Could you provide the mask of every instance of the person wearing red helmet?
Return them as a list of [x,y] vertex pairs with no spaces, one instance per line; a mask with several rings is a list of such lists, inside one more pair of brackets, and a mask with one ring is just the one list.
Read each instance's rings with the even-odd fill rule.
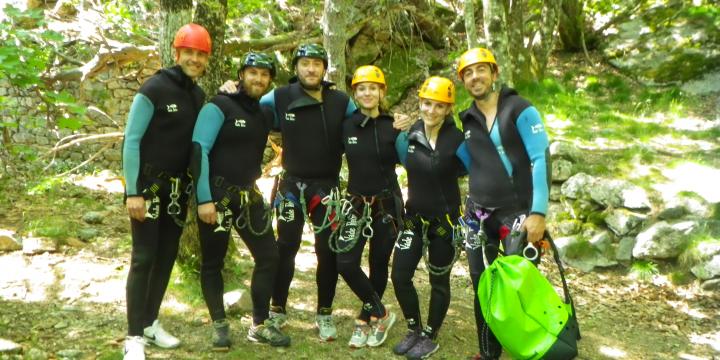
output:
[[132,238],[131,262],[126,286],[128,330],[124,348],[124,360],[145,360],[144,347],[146,342],[165,348],[176,348],[181,342],[163,329],[158,320],[159,310],[177,254],[180,236],[182,232],[188,196],[185,190],[189,182],[187,172],[192,146],[192,136],[195,123],[205,98],[204,92],[196,83],[197,79],[204,74],[211,50],[211,39],[206,29],[199,25],[191,23],[183,26],[177,31],[173,44],[176,65],[159,70],[142,85],[135,96],[128,116],[123,147],[123,174],[125,181],[126,206],[130,217]]

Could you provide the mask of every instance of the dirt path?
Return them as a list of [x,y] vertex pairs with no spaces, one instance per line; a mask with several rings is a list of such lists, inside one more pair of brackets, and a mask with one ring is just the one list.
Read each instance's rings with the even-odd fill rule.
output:
[[[95,243],[82,249],[66,248],[66,252],[28,256],[18,252],[0,254],[0,337],[21,344],[26,358],[120,359],[121,344],[125,329],[124,302],[124,285],[129,256],[127,244],[116,238],[107,240],[115,244]],[[656,278],[656,284],[639,285],[626,277],[625,270],[618,268],[599,273],[583,274],[570,269],[569,278],[577,305],[583,338],[580,345],[582,359],[720,359],[720,294],[702,292],[693,285],[677,287],[664,283],[662,276]],[[309,243],[305,243],[298,258],[299,267],[291,294],[289,333],[293,338],[293,346],[288,349],[275,349],[251,344],[243,338],[251,321],[248,314],[234,314],[231,319],[236,344],[230,353],[213,353],[209,351],[209,330],[207,313],[198,294],[188,295],[188,289],[197,289],[196,279],[185,276],[176,268],[162,311],[162,318],[167,328],[183,340],[184,346],[171,352],[149,348],[150,359],[341,359],[394,359],[389,345],[377,349],[350,351],[345,344],[351,332],[352,317],[359,305],[343,282],[339,282],[336,305],[341,340],[326,344],[317,340],[312,325],[315,293],[313,276],[314,256]],[[465,269],[465,262],[463,258],[453,271],[453,301],[440,337],[441,349],[434,359],[462,359],[471,354],[476,346],[471,299],[472,293]],[[427,308],[428,288],[425,269],[420,268],[418,281],[423,307]],[[400,322],[387,341],[392,345],[402,337],[404,324]],[[390,287],[385,297],[392,311],[400,311]],[[549,270],[551,264],[545,261],[543,267]],[[241,246],[241,254],[247,251]]]

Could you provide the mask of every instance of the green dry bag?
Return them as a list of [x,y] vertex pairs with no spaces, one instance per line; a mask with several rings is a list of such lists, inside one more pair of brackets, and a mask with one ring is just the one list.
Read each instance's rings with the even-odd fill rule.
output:
[[484,319],[502,346],[514,359],[525,360],[531,359],[562,360],[574,358],[578,354],[577,345],[580,335],[575,312],[556,247],[548,233],[545,237],[552,246],[555,261],[560,270],[565,299],[561,299],[548,281],[530,261],[519,255],[500,256],[487,267],[479,279],[478,295]]

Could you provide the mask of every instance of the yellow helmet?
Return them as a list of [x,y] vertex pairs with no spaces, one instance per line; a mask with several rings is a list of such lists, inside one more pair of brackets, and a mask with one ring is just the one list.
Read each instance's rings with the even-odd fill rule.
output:
[[419,91],[419,97],[422,98],[434,100],[451,104],[454,104],[455,100],[455,87],[452,81],[446,78],[434,76],[425,80]]
[[472,48],[463,53],[460,57],[458,63],[457,71],[458,77],[462,79],[462,71],[467,67],[474,64],[481,63],[488,63],[493,64],[497,67],[496,61],[492,53],[488,49],[482,48]]
[[354,88],[356,84],[364,82],[372,82],[380,84],[386,87],[386,84],[383,72],[378,67],[371,65],[364,65],[366,66],[361,66],[355,70],[352,80],[351,85]]

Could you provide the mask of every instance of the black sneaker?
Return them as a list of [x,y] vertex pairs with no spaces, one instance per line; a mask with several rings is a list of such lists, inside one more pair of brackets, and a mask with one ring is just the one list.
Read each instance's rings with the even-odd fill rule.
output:
[[420,339],[421,335],[419,329],[414,330],[410,329],[402,340],[393,347],[393,352],[397,355],[403,355],[407,353]]
[[431,339],[426,335],[422,334],[416,344],[406,354],[406,358],[410,360],[419,360],[428,358],[439,349],[439,345]]
[[229,330],[229,325],[227,321],[223,319],[223,320],[214,321],[213,324],[214,331],[213,342],[213,351],[228,351],[231,345]]
[[248,331],[247,339],[254,342],[262,343],[266,343],[272,346],[279,347],[285,347],[290,345],[291,341],[290,337],[284,334],[274,326],[270,325],[261,324],[256,326],[252,326]]

